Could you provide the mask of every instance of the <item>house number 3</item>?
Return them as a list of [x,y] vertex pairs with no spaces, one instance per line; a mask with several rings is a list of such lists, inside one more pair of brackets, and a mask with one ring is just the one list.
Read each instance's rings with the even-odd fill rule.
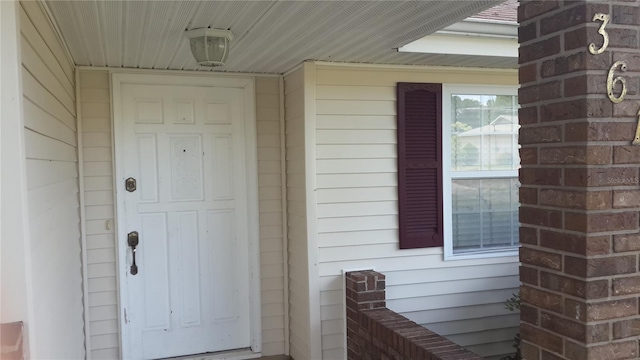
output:
[[608,34],[605,29],[605,28],[608,23],[610,19],[610,15],[608,14],[596,13],[591,21],[603,21],[600,27],[597,32],[603,37],[603,44],[601,48],[597,49],[595,43],[590,43],[588,48],[590,53],[594,55],[600,54],[605,51],[609,43],[609,38]]

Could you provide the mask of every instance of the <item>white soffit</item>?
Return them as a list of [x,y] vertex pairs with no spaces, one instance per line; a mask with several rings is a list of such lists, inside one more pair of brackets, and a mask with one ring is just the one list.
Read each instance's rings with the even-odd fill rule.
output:
[[467,19],[408,44],[399,48],[398,52],[439,54],[446,54],[487,57],[485,56],[518,58],[518,43],[517,36],[518,24],[510,22],[498,22],[475,19]]
[[[387,64],[499,67],[515,67],[517,62],[496,57],[478,58],[445,54],[400,53],[396,50],[402,46],[448,26],[499,3],[504,0],[449,1],[435,0],[409,1],[282,1],[272,0],[250,1],[69,1],[45,0],[77,65],[156,69],[270,73],[284,73],[306,60]],[[211,68],[198,66],[191,54],[188,42],[184,34],[185,30],[205,27],[230,29],[234,35],[227,66]]]

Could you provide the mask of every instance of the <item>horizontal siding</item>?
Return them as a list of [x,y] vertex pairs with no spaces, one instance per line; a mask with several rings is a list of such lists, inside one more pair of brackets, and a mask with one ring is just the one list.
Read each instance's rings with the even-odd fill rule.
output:
[[91,355],[93,359],[102,359],[114,354],[119,354],[119,336],[116,258],[116,248],[114,222],[115,213],[114,206],[112,149],[111,145],[112,129],[111,121],[109,76],[107,71],[81,71],[79,80],[81,92],[80,101],[83,142],[83,163],[85,207],[85,222],[87,251],[89,310],[91,345]]
[[48,91],[29,70],[25,70],[22,74],[23,89],[25,98],[39,106],[53,117],[59,122],[76,132],[75,113],[72,112],[59,102],[55,95]]
[[310,332],[307,235],[306,220],[306,189],[304,159],[305,148],[304,123],[304,97],[303,70],[300,69],[284,77],[285,92],[286,152],[287,186],[288,238],[289,283],[290,351],[292,358],[299,360],[309,359],[310,354]]
[[[66,56],[63,44],[57,36],[53,28],[49,25],[48,16],[37,2],[29,1],[23,1],[21,5],[29,19],[29,21],[33,26],[24,21],[24,18],[21,14],[21,31],[37,49],[40,45],[45,45],[48,50],[43,52],[50,52],[50,55],[42,56],[48,63],[54,61],[58,64],[51,64],[52,67],[59,67],[60,70],[56,69],[54,72],[57,76],[64,75],[72,85],[75,83],[75,66]],[[28,35],[26,31],[30,31],[34,28],[38,35],[34,36]],[[41,36],[41,41],[36,38]]]
[[40,3],[36,2],[20,2],[21,45],[25,149],[27,176],[27,196],[31,246],[30,250],[33,299],[47,299],[34,309],[32,326],[34,337],[32,358],[85,358],[84,339],[83,299],[80,236],[78,166],[74,66],[67,58],[64,48]]
[[58,125],[59,122],[57,118],[48,113],[28,98],[23,102],[24,110],[25,126],[35,132],[42,135],[59,141],[72,147],[77,147],[76,131],[71,127]]
[[284,354],[284,277],[283,240],[282,227],[283,223],[282,208],[282,185],[280,139],[280,93],[279,80],[275,78],[256,78],[256,116],[257,136],[262,140],[258,145],[258,173],[259,201],[261,288],[262,302],[262,354],[266,356]]
[[[112,147],[109,77],[106,71],[82,71],[80,76],[83,141],[85,204],[89,287],[90,325],[92,340],[92,358],[97,359],[108,359],[119,353],[118,336],[118,326],[115,235],[113,230],[114,210]],[[279,80],[272,78],[256,78],[256,113],[258,145],[259,229],[261,256],[262,334],[263,341],[262,350],[263,355],[276,355],[284,353],[284,291],[281,172],[280,161],[280,123]]]
[[395,88],[398,81],[425,82],[456,82],[496,84],[517,84],[517,75],[512,73],[485,75],[480,72],[463,75],[441,71],[412,71],[388,69],[342,68],[318,66],[316,70],[316,147],[319,266],[321,293],[322,340],[323,358],[330,359],[342,356],[344,349],[343,288],[342,269],[373,268],[387,276],[387,307],[484,356],[490,357],[510,353],[520,317],[505,309],[503,303],[519,286],[517,258],[511,257],[476,260],[443,261],[442,248],[398,250],[396,118]]
[[[45,61],[26,38],[22,37],[21,45],[23,65],[28,68],[30,73],[42,84],[43,88],[55,96],[62,106],[75,116],[75,93],[73,85],[64,76],[60,74],[56,77]],[[46,50],[40,49],[41,52]]]

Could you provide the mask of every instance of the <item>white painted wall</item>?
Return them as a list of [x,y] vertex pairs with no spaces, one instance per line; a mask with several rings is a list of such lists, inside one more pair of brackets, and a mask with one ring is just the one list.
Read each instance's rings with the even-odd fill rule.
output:
[[517,257],[505,257],[476,260],[444,261],[442,248],[398,250],[397,180],[396,169],[396,82],[414,82],[498,84],[518,84],[517,71],[430,69],[412,67],[361,67],[318,64],[315,69],[315,119],[306,119],[307,123],[315,120],[316,142],[306,147],[316,146],[317,192],[307,195],[307,200],[317,196],[317,240],[319,255],[320,310],[322,323],[322,355],[324,359],[342,358],[345,351],[342,269],[373,268],[387,276],[387,307],[484,356],[489,357],[512,352],[513,339],[519,324],[519,316],[504,309],[503,303],[519,286]]
[[[88,264],[88,279],[91,358],[96,359],[113,359],[119,357],[119,338],[116,269],[116,249],[114,230],[114,207],[112,150],[112,134],[109,73],[105,70],[82,69],[80,73],[81,109],[86,228],[86,241]],[[262,355],[284,354],[284,291],[281,186],[280,127],[280,94],[278,77],[256,77],[256,113],[258,144],[258,182],[259,192],[262,312]]]
[[31,267],[31,296],[33,300],[33,316],[31,326],[32,358],[83,358],[85,354],[84,343],[83,297],[81,263],[77,141],[74,66],[40,2],[26,1],[20,3],[21,46],[24,124],[24,141],[29,231],[29,256]]

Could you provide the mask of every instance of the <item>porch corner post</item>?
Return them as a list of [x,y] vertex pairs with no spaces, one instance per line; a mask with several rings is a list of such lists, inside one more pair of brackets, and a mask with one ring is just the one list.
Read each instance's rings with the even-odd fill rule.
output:
[[640,106],[640,51],[638,47],[640,16],[640,1],[615,2],[603,1],[542,1],[520,0],[518,15],[519,21],[520,129],[521,159],[520,182],[521,300],[521,316],[522,356],[528,360],[557,359],[593,360],[639,358],[640,317],[638,311],[640,288],[638,261],[640,253],[639,217],[640,203],[640,146],[632,145],[636,131]]
[[[17,333],[0,334],[3,341],[8,339],[12,343],[11,335],[17,335],[13,339],[21,338],[18,343],[23,345],[13,355],[21,355],[25,358],[38,356],[34,351],[36,342],[33,320],[34,316],[31,275],[30,241],[26,173],[26,165],[23,108],[22,64],[20,34],[20,4],[18,0],[0,1],[0,78],[2,82],[0,86],[0,198],[0,281],[2,288],[0,299],[0,323],[17,323],[22,325],[8,325]],[[0,357],[6,356],[4,347],[0,352]]]

